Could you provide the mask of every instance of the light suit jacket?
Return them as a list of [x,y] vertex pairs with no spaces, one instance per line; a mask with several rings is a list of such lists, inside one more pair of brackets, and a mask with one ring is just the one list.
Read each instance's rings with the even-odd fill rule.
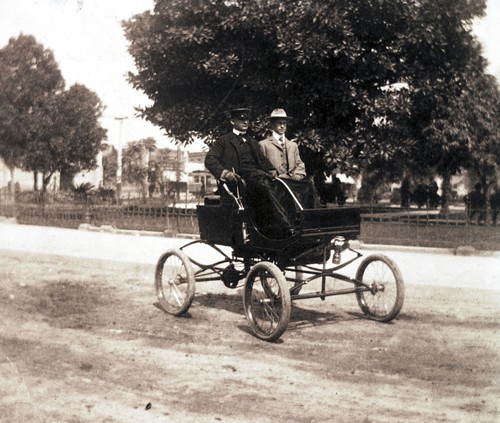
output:
[[278,171],[278,177],[296,180],[305,179],[306,175],[305,166],[300,157],[299,150],[297,144],[285,138],[285,148],[282,147],[279,141],[277,141],[272,135],[267,138],[259,142],[259,147],[264,155]]

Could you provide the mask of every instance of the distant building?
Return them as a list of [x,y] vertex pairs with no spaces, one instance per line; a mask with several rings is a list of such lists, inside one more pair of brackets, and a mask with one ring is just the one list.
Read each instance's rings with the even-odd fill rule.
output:
[[207,152],[190,152],[188,155],[188,162],[187,166],[191,193],[201,196],[211,194],[216,188],[217,182],[205,167],[204,163]]
[[204,162],[206,154],[206,152],[188,152],[186,171],[189,173],[196,171],[205,170]]
[[89,171],[84,171],[80,172],[74,177],[73,181],[75,185],[79,185],[83,183],[89,182],[97,188],[103,186],[104,177],[103,170],[103,156],[102,152],[99,152],[96,159],[97,161],[97,168]]
[[[199,194],[202,190],[208,193],[216,187],[216,182],[210,173],[206,170],[204,163],[206,152],[191,152],[183,151],[180,149],[159,149],[151,153],[150,160],[150,164],[154,164],[161,169],[158,182],[164,185],[164,188],[168,190],[168,185],[173,186],[178,182],[180,190],[185,191],[187,186],[188,191],[194,194]],[[104,185],[103,152],[100,152],[97,157],[97,168],[90,171],[83,171],[74,176],[74,184],[79,185],[88,182],[95,186],[96,188]],[[14,179],[21,191],[29,191],[33,190],[34,177],[33,172],[27,172],[17,168],[14,171]],[[9,168],[5,165],[4,161],[0,157],[0,190],[8,189],[9,183],[11,179],[11,173]],[[57,174],[50,185],[51,189],[58,189],[59,185],[59,175]],[[112,149],[108,149],[104,154],[111,154]],[[41,178],[38,179],[39,188],[41,188]]]
[[160,165],[163,169],[161,176],[162,183],[170,187],[178,185],[180,190],[185,192],[186,188],[190,194],[197,196],[212,193],[216,186],[216,181],[204,166],[206,152],[189,152],[185,151],[168,149],[158,149],[156,152],[152,153],[151,158],[155,163],[155,165]]

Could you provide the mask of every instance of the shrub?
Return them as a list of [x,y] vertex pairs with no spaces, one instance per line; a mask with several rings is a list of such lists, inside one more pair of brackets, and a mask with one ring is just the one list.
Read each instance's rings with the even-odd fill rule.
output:
[[95,186],[89,182],[85,182],[75,186],[74,184],[72,187],[72,191],[74,195],[75,200],[80,203],[84,203],[88,202],[91,197],[96,194],[95,187]]

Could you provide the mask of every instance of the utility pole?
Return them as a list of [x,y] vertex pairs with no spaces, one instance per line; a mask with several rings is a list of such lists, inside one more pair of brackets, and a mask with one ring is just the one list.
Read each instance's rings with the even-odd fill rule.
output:
[[117,201],[119,205],[121,202],[122,176],[122,131],[123,121],[129,117],[124,116],[122,117],[114,117],[115,120],[119,121],[119,135],[117,149],[117,159],[116,182],[116,189]]
[[176,199],[178,202],[180,199],[180,188],[181,182],[180,184],[181,178],[181,169],[180,164],[181,166],[180,159],[181,161],[180,151],[180,147],[178,144],[177,148],[176,157],[176,182],[177,186]]

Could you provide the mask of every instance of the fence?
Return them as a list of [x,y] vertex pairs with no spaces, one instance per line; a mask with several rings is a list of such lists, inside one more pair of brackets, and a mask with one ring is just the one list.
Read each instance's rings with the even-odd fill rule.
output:
[[182,208],[160,205],[102,205],[92,205],[88,204],[78,205],[62,205],[4,204],[0,203],[0,216],[15,217],[20,224],[27,224],[73,228],[77,228],[83,223],[99,226],[111,226],[122,229],[176,233],[198,234],[198,224],[195,208]]
[[[477,219],[469,219],[465,209],[453,209],[445,214],[437,210],[401,210],[377,208],[368,208],[363,210],[361,238],[366,243],[407,245],[412,246],[454,248],[461,246],[472,246],[481,250],[500,250],[500,228],[496,226],[496,222]],[[479,216],[487,216],[487,211],[483,211],[484,215]]]
[[[436,210],[400,209],[380,206],[368,207],[362,206],[361,240],[366,243],[452,248],[465,245],[469,245],[481,250],[500,250],[500,231],[499,227],[481,222],[468,220],[464,209],[453,210],[445,216]],[[77,228],[83,223],[99,226],[109,225],[121,229],[126,229],[169,233],[198,234],[198,222],[195,208],[177,207],[159,202],[117,204],[31,204],[0,201],[0,216],[15,217],[19,223],[72,228]]]

